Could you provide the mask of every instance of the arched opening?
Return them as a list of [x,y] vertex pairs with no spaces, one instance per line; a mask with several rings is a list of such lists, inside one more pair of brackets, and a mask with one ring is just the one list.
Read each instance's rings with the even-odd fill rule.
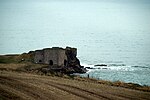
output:
[[67,60],[65,58],[64,62],[64,66],[67,66]]
[[49,65],[53,65],[53,61],[51,60],[49,60]]
[[39,60],[39,63],[43,62],[41,61],[43,60]]

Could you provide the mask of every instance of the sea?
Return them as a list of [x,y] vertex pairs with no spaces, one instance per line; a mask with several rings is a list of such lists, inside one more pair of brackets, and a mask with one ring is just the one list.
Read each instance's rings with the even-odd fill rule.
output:
[[[89,76],[93,78],[111,81],[122,81],[128,83],[134,83],[142,85],[146,85],[150,86],[150,0],[0,0],[0,55],[9,54],[19,54],[33,50],[55,47],[61,47],[65,48],[66,46],[75,47],[77,48],[77,55],[80,60],[81,65],[92,68],[85,73],[80,75],[86,78],[89,73]],[[99,65],[104,64],[108,66],[94,66],[99,64]]]

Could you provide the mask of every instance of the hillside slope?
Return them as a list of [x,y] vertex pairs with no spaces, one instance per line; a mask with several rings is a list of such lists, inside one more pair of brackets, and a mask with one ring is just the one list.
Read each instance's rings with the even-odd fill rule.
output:
[[138,100],[136,99],[145,100],[150,100],[150,92],[146,92],[135,90],[118,87],[110,86],[102,84],[95,83],[93,82],[89,82],[76,80],[63,78],[54,76],[55,77],[50,76],[40,75],[28,73],[11,71],[0,71],[0,100],[7,100],[11,99],[18,100],[22,99],[23,100],[61,100],[59,99],[66,100],[113,100],[122,100],[133,99]]

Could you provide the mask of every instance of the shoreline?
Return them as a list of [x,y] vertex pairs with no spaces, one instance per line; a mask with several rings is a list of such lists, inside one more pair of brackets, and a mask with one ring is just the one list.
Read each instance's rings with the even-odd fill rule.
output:
[[98,64],[94,65],[96,64],[89,65],[84,63],[85,66],[88,66],[86,67],[88,71],[84,74],[81,74],[82,77],[87,77],[89,73],[89,77],[94,78],[100,80],[106,80],[114,82],[117,81],[121,81],[127,83],[131,83],[138,84],[142,86],[150,86],[149,73],[150,69],[149,66],[134,65],[118,64],[110,64],[102,63]]

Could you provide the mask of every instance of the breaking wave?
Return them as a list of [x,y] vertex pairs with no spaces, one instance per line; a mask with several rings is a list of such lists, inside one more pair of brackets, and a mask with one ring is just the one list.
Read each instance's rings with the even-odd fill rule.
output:
[[105,64],[100,64],[95,66],[94,64],[80,64],[82,65],[87,69],[87,73],[80,75],[86,78],[88,73],[89,75],[89,76],[93,78],[107,80],[112,81],[116,81],[120,80],[119,81],[135,83],[142,85],[149,85],[150,87],[150,79],[148,79],[148,76],[150,76],[150,67],[145,65],[146,66],[140,66],[134,65],[134,66],[122,64],[109,64],[103,65]]

